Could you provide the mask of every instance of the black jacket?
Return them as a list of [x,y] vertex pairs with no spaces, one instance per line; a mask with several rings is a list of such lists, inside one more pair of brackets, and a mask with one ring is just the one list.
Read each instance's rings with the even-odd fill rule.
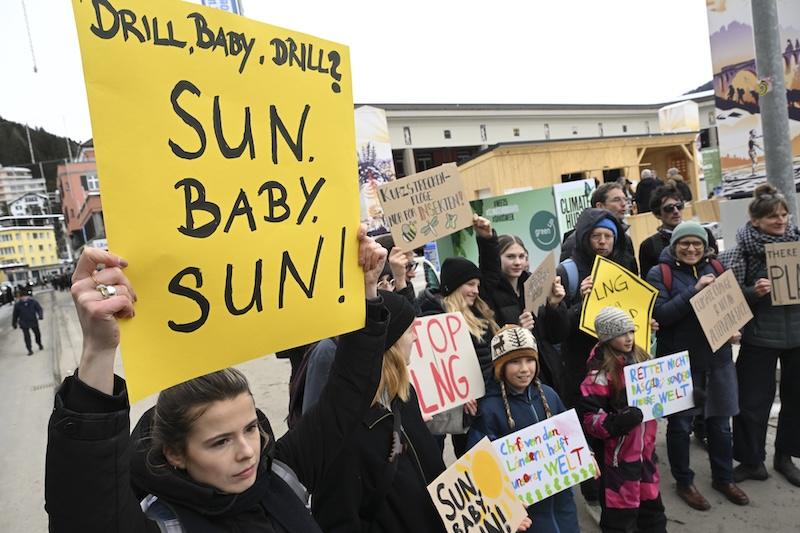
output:
[[655,189],[663,184],[659,179],[653,178],[647,178],[642,180],[641,180],[637,186],[634,197],[637,205],[637,210],[638,214],[651,212],[650,203],[650,198]]
[[[564,362],[565,373],[563,382],[564,388],[559,392],[567,407],[573,407],[580,395],[579,387],[586,375],[586,362],[592,349],[597,342],[596,338],[580,330],[579,326],[583,300],[578,290],[574,295],[570,293],[568,275],[562,264],[557,267],[557,275],[561,277],[562,283],[567,291],[567,295],[557,307],[544,306],[543,318],[547,336],[552,342],[561,342],[561,355]],[[608,218],[617,224],[618,236],[624,232],[621,223],[606,209],[588,208],[578,217],[575,234],[577,246],[571,258],[575,263],[578,271],[577,288],[581,281],[590,275],[595,257],[589,242],[589,237],[595,224],[603,218]],[[627,254],[624,240],[615,238],[614,247],[609,259],[630,270],[630,263],[636,261]]]
[[[481,284],[481,296],[495,313],[495,319],[500,327],[510,324],[518,325],[520,316],[525,308],[524,284],[530,276],[530,272],[524,271],[518,279],[516,292],[506,277],[502,273],[498,236],[494,234],[491,239],[477,238],[479,258],[479,267],[483,276]],[[533,330],[539,353],[540,372],[539,377],[543,383],[549,385],[558,391],[562,389],[563,369],[563,364],[559,353],[546,338],[544,328],[540,327],[539,317],[543,309],[532,310],[536,320]]]
[[[479,339],[472,335],[470,335],[482,372],[485,383],[489,383],[493,378],[493,374],[491,358],[491,350],[490,345],[493,335],[488,329],[483,337]],[[420,316],[426,316],[444,313],[446,312],[442,300],[442,296],[439,289],[425,289],[417,299]],[[475,308],[471,308],[476,317],[482,318],[482,314]],[[480,296],[483,298],[483,291]]]
[[312,501],[313,513],[325,533],[394,532],[428,532],[445,531],[426,488],[445,468],[439,448],[422,419],[416,395],[412,386],[409,401],[398,402],[404,451],[396,459],[396,468],[388,462],[396,414],[380,405],[373,406],[346,442],[343,450],[328,472],[325,484],[315,493]]
[[[147,450],[138,436],[146,437],[149,432],[149,415],[143,416],[132,438],[129,434],[129,409],[124,380],[115,376],[114,396],[108,396],[85,385],[75,377],[68,377],[57,392],[48,430],[45,488],[45,505],[53,532],[100,533],[111,532],[124,533],[159,532],[157,524],[146,517],[139,505],[139,499],[149,492],[172,506],[189,533],[234,531],[247,532],[310,532],[321,531],[300,500],[269,468],[272,457],[288,465],[302,484],[312,493],[319,486],[336,458],[347,436],[363,418],[376,391],[380,375],[388,314],[378,300],[367,305],[367,324],[364,329],[340,337],[339,348],[329,382],[318,405],[303,417],[301,422],[265,450],[255,484],[240,495],[223,494],[170,469],[155,471],[146,465]],[[262,428],[269,436],[269,443],[275,441],[268,423],[263,417]]]
[[[659,264],[661,253],[664,249],[669,247],[670,240],[672,235],[672,230],[668,230],[661,226],[657,232],[646,239],[640,245],[639,256],[640,272],[642,277],[647,276],[653,266]],[[712,232],[707,228],[705,228],[708,236],[708,243],[711,257],[716,256],[718,249],[717,244]]]
[[12,315],[12,325],[15,329],[18,326],[26,329],[36,327],[38,320],[43,319],[43,311],[38,301],[31,297],[24,297],[14,304]]

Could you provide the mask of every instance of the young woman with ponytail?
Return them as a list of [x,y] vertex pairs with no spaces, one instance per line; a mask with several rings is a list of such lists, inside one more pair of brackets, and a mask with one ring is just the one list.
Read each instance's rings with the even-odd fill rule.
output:
[[[539,357],[536,340],[529,329],[514,325],[508,325],[499,330],[491,342],[492,370],[492,382],[483,398],[479,400],[479,413],[468,432],[467,447],[471,448],[484,437],[495,440],[563,412],[565,408],[560,398],[553,389],[539,380]],[[571,489],[556,494],[528,508],[530,523],[526,531],[570,533],[579,531],[575,504]]]

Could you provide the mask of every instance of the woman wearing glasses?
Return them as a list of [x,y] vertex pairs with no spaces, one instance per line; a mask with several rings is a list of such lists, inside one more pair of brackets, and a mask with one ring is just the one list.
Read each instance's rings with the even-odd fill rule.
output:
[[662,251],[659,265],[651,267],[646,280],[659,290],[653,316],[660,326],[657,335],[657,357],[688,350],[695,393],[695,408],[668,416],[667,435],[667,447],[671,472],[676,482],[678,496],[692,508],[703,511],[710,509],[710,504],[694,485],[694,473],[690,467],[690,432],[694,415],[704,416],[708,443],[707,449],[711,466],[712,487],[736,505],[746,505],[750,500],[734,483],[730,417],[738,414],[737,380],[730,341],[715,352],[711,349],[689,300],[712,283],[725,270],[717,260],[709,258],[707,231],[695,221],[686,221],[677,225],[671,232],[670,246]]
[[[639,253],[640,271],[642,276],[646,276],[652,267],[658,264],[661,253],[669,244],[673,230],[683,221],[684,197],[676,187],[668,185],[664,185],[657,188],[651,196],[651,212],[661,223],[656,233],[646,239],[641,243]],[[712,233],[707,230],[709,254],[715,255],[718,249],[716,241]]]
[[770,294],[772,286],[767,274],[765,248],[766,244],[794,242],[800,241],[800,230],[789,220],[787,200],[771,185],[765,184],[755,188],[754,197],[748,208],[750,221],[738,230],[735,248],[724,254],[723,263],[733,270],[755,317],[743,329],[742,346],[736,363],[739,385],[741,411],[734,421],[734,456],[741,464],[735,468],[737,482],[747,479],[764,480],[769,476],[764,464],[767,426],[775,394],[776,380],[776,363],[780,360],[780,394],[781,404],[775,444],[774,468],[793,484],[800,487],[800,470],[792,463],[792,457],[800,456],[800,348],[800,305],[772,306]]

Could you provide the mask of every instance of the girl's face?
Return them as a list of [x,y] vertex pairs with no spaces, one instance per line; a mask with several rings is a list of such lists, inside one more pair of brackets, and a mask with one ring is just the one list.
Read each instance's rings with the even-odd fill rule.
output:
[[629,352],[633,349],[634,343],[634,332],[632,331],[619,336],[612,338],[608,343],[612,348],[620,352]]
[[764,217],[750,220],[754,227],[762,232],[772,236],[781,236],[785,234],[788,222],[788,211],[782,206],[780,206],[769,215]]
[[210,485],[225,493],[240,494],[252,486],[255,480],[260,459],[261,439],[256,412],[252,396],[248,393],[243,393],[232,399],[213,402],[192,425],[186,440],[185,452],[181,453],[164,449],[166,457],[171,465],[185,470],[193,480]]
[[406,365],[410,364],[410,358],[413,345],[418,339],[413,322],[398,340],[395,344],[403,355],[404,360]]
[[468,305],[473,306],[476,300],[479,295],[480,279],[476,278],[468,281],[460,286],[457,290],[466,301]]
[[520,357],[505,364],[503,371],[503,377],[505,382],[515,389],[522,390],[529,386],[536,374],[537,368],[537,362],[535,358],[531,357]]
[[517,244],[511,244],[501,255],[501,268],[504,275],[508,278],[515,280],[520,277],[527,263],[527,253],[523,247]]

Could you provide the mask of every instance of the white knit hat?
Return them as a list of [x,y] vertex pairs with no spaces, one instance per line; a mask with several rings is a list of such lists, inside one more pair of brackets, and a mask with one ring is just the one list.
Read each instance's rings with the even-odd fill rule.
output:
[[494,369],[495,378],[501,381],[501,372],[503,365],[512,360],[523,357],[533,357],[537,362],[537,376],[538,374],[538,347],[535,339],[530,330],[514,325],[507,325],[498,331],[491,341],[491,352]]
[[602,308],[595,319],[595,330],[599,341],[602,343],[635,330],[635,325],[630,315],[621,309],[611,306]]

